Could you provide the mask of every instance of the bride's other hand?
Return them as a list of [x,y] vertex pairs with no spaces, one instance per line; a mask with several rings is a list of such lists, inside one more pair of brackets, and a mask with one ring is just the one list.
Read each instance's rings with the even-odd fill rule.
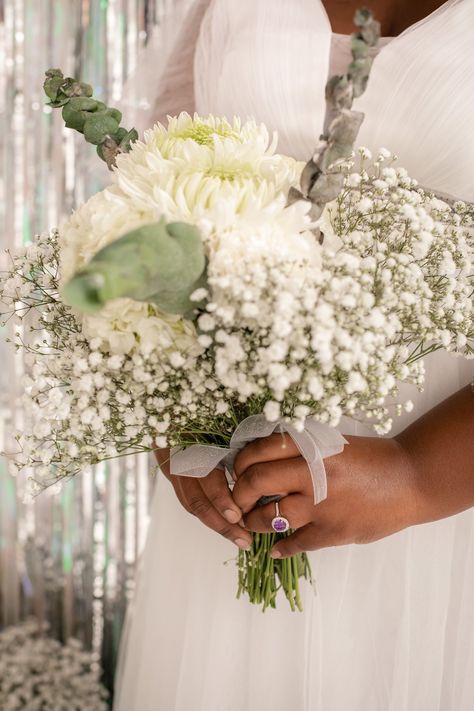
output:
[[259,532],[272,532],[271,522],[277,510],[274,503],[254,508],[260,496],[277,494],[283,497],[280,503],[280,514],[285,517],[296,532],[273,548],[274,557],[284,557],[304,551],[351,543],[369,543],[417,522],[418,496],[415,477],[406,455],[400,445],[395,440],[357,437],[348,438],[349,444],[341,454],[325,460],[328,484],[328,498],[315,507],[313,486],[308,467],[296,446],[288,435],[275,434],[267,438],[255,441],[240,452],[235,461],[235,473],[238,478],[233,493],[234,500],[244,512],[244,521],[249,530]]
[[313,502],[313,487],[308,467],[292,440],[279,434],[251,443],[237,455],[234,466],[237,480],[233,493],[233,499],[245,514],[244,521],[251,531],[271,531],[271,521],[275,514],[275,504],[254,508],[260,496],[276,494],[284,497],[280,503],[280,514],[287,518],[296,532],[274,546],[274,557],[285,557],[302,551],[351,543],[369,543],[409,526],[450,516],[474,505],[474,395],[470,387],[466,387],[429,412],[394,439],[348,437],[349,444],[340,455],[325,459],[328,484],[328,498],[316,507]]
[[161,470],[172,485],[179,501],[188,512],[196,516],[205,525],[234,543],[242,549],[249,549],[251,542],[251,534],[242,527],[242,513],[232,498],[224,472],[220,469],[214,469],[210,474],[203,478],[199,478],[171,475],[169,463],[169,449],[155,450],[155,455]]

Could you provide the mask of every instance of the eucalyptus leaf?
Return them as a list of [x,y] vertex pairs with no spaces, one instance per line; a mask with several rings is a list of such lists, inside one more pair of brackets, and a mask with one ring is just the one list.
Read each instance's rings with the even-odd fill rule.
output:
[[83,131],[85,122],[93,112],[97,110],[98,102],[92,98],[82,97],[73,97],[63,106],[62,113],[63,118],[67,127],[74,129],[82,133]]
[[85,121],[88,115],[78,111],[70,110],[69,107],[69,102],[64,104],[62,114],[66,127],[76,130],[82,134]]
[[162,221],[132,230],[98,252],[83,270],[76,274],[63,290],[63,296],[70,305],[86,313],[95,313],[111,299],[126,297],[155,304],[164,311],[176,314],[186,314],[196,308],[189,298],[199,283],[205,283],[206,258],[200,234],[196,228],[184,223],[167,224]]
[[68,105],[70,109],[78,111],[94,112],[98,111],[101,107],[102,102],[100,102],[95,99],[88,97],[83,97],[75,96],[69,99]]
[[44,90],[47,96],[53,101],[55,101],[57,97],[63,82],[63,77],[55,76],[46,79],[43,85]]
[[50,69],[46,70],[45,74],[47,78],[59,77],[63,77],[63,73],[61,69],[59,68],[48,68]]
[[354,23],[357,27],[364,28],[370,25],[373,20],[373,15],[371,10],[365,7],[356,10],[354,17]]
[[139,136],[137,130],[133,128],[125,134],[125,135],[120,141],[120,147],[123,152],[127,152],[130,150],[131,144],[138,140]]
[[72,78],[67,78],[64,82],[62,88],[62,92],[68,97],[92,97],[93,92],[92,86],[83,82],[79,82]]
[[121,143],[121,142],[129,132],[125,128],[121,127],[120,127],[118,131],[114,136],[115,141],[119,144]]
[[107,108],[106,111],[106,115],[110,116],[113,118],[120,124],[120,123],[122,119],[122,114],[118,109],[114,108]]
[[100,111],[101,112],[96,112],[86,119],[84,126],[84,135],[87,141],[95,145],[102,143],[107,135],[113,135],[119,130],[119,123],[113,117],[109,116],[104,112]]
[[353,34],[351,38],[351,49],[353,58],[356,59],[364,58],[368,56],[369,47],[367,43],[362,39],[355,34]]
[[350,64],[348,72],[353,85],[354,97],[356,98],[362,95],[365,91],[368,81],[373,60],[369,57],[356,59]]

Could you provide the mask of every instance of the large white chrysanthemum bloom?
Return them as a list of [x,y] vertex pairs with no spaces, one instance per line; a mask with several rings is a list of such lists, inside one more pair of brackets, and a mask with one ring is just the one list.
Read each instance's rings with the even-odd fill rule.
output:
[[[135,143],[131,151],[118,157],[112,185],[94,196],[74,213],[60,229],[61,247],[61,278],[63,283],[88,262],[100,249],[135,227],[158,221],[163,215],[167,221],[184,221],[198,225],[211,263],[229,264],[229,277],[238,267],[239,256],[244,252],[281,254],[282,260],[303,258],[313,264],[318,257],[318,247],[309,235],[308,206],[301,202],[286,208],[288,189],[299,181],[302,165],[293,159],[275,153],[276,136],[271,139],[265,126],[250,121],[243,124],[236,118],[232,122],[211,116],[206,119],[184,113],[170,120],[167,127],[160,124],[145,132],[144,139]],[[169,341],[184,347],[188,337],[190,347],[196,336],[193,327],[182,319],[149,309],[145,305],[126,299],[112,301],[98,316],[83,317],[83,330],[88,337],[99,335],[106,340],[113,352],[129,352],[135,343],[150,342],[167,350]]]

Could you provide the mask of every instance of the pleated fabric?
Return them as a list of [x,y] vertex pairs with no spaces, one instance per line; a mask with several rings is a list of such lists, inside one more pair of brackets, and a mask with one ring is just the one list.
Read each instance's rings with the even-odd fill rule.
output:
[[[152,520],[137,587],[124,635],[117,679],[116,711],[393,711],[471,711],[474,706],[474,514],[472,510],[438,522],[412,528],[370,545],[327,549],[311,555],[318,594],[305,587],[304,613],[291,613],[282,598],[278,609],[263,613],[243,600],[236,600],[235,548],[182,510],[167,481],[159,479],[153,502]],[[329,66],[331,29],[322,3],[312,0],[256,0],[211,0],[200,24],[194,59],[194,102],[198,112],[256,117],[280,134],[279,150],[303,159],[310,157],[321,128],[324,111],[323,92]],[[474,0],[454,0],[383,47],[376,60],[367,93],[358,103],[367,116],[361,132],[361,143],[375,150],[384,145],[398,154],[402,165],[425,186],[473,200],[474,130],[474,54],[471,46],[474,27]],[[427,384],[423,393],[409,393],[415,402],[415,411],[398,421],[396,432],[474,377],[473,363],[442,353],[427,358]],[[363,434],[363,429],[348,425],[344,431]]]

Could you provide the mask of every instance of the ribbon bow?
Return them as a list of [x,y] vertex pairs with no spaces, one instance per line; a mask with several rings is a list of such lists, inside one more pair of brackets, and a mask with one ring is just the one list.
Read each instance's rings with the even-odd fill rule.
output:
[[314,504],[319,503],[327,497],[327,480],[323,459],[341,453],[347,441],[336,429],[308,418],[302,431],[298,431],[295,427],[281,419],[269,423],[264,414],[249,416],[239,424],[233,434],[228,448],[209,445],[193,445],[184,449],[172,448],[170,470],[172,475],[181,475],[199,478],[206,477],[214,468],[222,468],[228,474],[232,473],[235,456],[247,444],[257,439],[266,437],[278,430],[289,434],[307,463],[311,474],[314,491]]

